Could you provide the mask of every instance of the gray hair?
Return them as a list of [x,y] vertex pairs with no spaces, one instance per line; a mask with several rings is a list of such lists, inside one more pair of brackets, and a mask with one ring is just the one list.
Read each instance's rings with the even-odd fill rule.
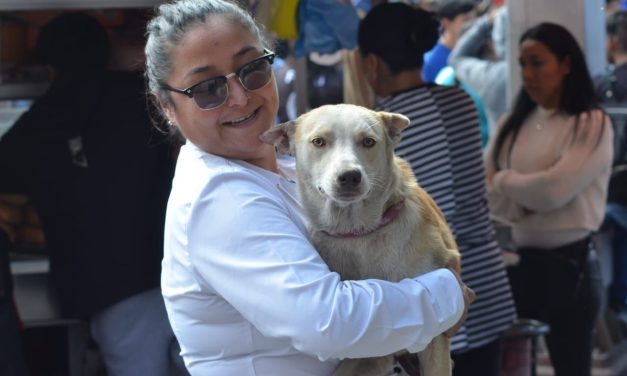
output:
[[203,24],[208,16],[217,15],[224,17],[237,24],[241,25],[253,35],[265,46],[265,40],[260,28],[248,12],[235,3],[224,0],[180,0],[160,5],[157,9],[157,15],[147,24],[147,40],[145,48],[146,62],[146,77],[149,91],[148,95],[152,98],[156,107],[161,110],[157,98],[161,99],[166,105],[173,105],[169,92],[161,88],[166,78],[170,75],[172,66],[171,59],[172,50],[184,37],[191,26]]

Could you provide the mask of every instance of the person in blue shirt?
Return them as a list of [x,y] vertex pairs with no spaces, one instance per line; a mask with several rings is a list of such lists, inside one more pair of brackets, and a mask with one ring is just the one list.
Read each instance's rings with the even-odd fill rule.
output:
[[444,0],[436,6],[436,12],[440,20],[441,35],[435,46],[429,51],[424,54],[424,63],[422,69],[422,75],[425,82],[434,82],[441,69],[447,66],[448,57],[460,36],[462,27],[465,23],[474,17],[475,9],[475,5],[473,1],[467,0]]

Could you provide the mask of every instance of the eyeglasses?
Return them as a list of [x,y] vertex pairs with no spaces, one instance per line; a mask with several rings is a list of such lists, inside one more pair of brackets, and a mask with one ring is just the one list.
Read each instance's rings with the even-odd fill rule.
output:
[[243,65],[234,72],[224,76],[213,77],[195,84],[185,89],[180,89],[174,88],[166,84],[162,84],[160,88],[182,94],[194,99],[198,107],[203,110],[210,110],[218,107],[225,103],[228,96],[228,86],[227,82],[230,77],[237,76],[241,84],[247,91],[254,91],[263,88],[271,81],[272,73],[271,65],[272,65],[275,57],[274,53],[264,48],[264,55],[261,56]]

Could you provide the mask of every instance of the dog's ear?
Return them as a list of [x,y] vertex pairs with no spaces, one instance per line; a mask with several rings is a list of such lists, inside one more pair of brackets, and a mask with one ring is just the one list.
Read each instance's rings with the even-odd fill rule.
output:
[[297,121],[293,120],[275,126],[260,135],[260,138],[262,142],[275,146],[280,153],[293,155],[293,145],[291,140],[294,135]]
[[401,140],[401,131],[409,125],[410,121],[406,116],[400,114],[387,112],[377,112],[380,118],[386,126],[387,131],[395,146]]

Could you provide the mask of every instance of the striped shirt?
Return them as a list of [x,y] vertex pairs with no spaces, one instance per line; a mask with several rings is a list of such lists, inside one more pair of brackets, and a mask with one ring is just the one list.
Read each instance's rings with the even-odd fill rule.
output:
[[462,352],[482,346],[496,340],[510,326],[516,315],[509,284],[499,248],[494,238],[494,233],[488,210],[485,188],[485,176],[477,112],[471,99],[465,92],[457,88],[432,85],[422,85],[415,88],[381,99],[376,110],[400,113],[410,118],[410,126],[403,131],[403,137],[395,152],[410,163],[419,183],[434,199],[444,214],[457,240],[462,257],[462,277],[465,283],[477,293],[477,300],[470,306],[466,322],[453,339],[452,348],[453,352]]

